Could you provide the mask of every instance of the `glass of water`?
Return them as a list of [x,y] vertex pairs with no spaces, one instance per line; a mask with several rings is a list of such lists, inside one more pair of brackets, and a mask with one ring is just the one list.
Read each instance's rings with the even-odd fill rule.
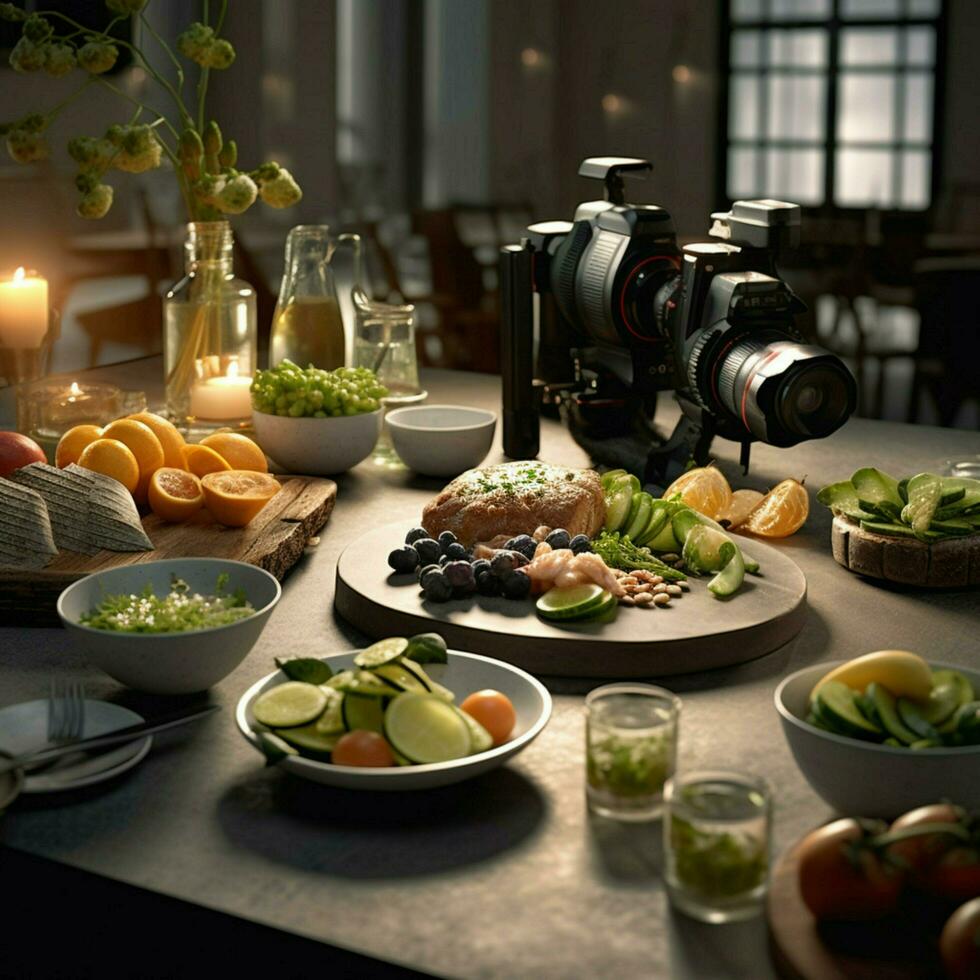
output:
[[663,826],[667,889],[673,905],[683,912],[702,921],[718,923],[742,920],[758,915],[768,885],[771,827],[771,791],[766,781],[758,777],[725,771],[696,771],[672,777],[665,786]]
[[622,683],[603,686],[592,691],[586,698],[587,801],[590,809],[601,816],[628,821],[648,820],[658,816],[662,808],[664,783],[676,769],[678,726],[681,707],[681,700],[668,690],[650,685]]

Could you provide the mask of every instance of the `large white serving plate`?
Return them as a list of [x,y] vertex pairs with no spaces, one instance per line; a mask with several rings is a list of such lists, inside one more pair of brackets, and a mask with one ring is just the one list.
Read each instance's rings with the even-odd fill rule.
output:
[[[339,766],[297,756],[286,757],[279,765],[293,774],[320,783],[343,788],[385,791],[419,790],[460,782],[502,765],[530,744],[544,728],[551,716],[552,698],[543,685],[524,671],[505,663],[465,652],[449,651],[447,664],[425,664],[425,671],[436,681],[455,692],[457,704],[474,691],[491,688],[504,694],[514,703],[517,719],[512,738],[507,743],[482,753],[442,763],[386,768],[368,768]],[[277,670],[257,682],[244,693],[236,708],[236,721],[243,736],[260,752],[251,705],[259,694],[288,680],[281,670]],[[356,650],[320,658],[336,672],[353,667]]]

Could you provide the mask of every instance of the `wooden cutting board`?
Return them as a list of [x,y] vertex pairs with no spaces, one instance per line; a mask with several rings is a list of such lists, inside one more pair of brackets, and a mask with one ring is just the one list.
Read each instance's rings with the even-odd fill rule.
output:
[[144,529],[155,546],[153,551],[131,553],[104,551],[89,555],[63,551],[42,570],[0,569],[0,626],[58,626],[56,602],[61,591],[75,581],[96,571],[155,560],[182,557],[212,557],[242,561],[261,567],[280,579],[298,560],[311,539],[326,523],[334,506],[337,488],[333,481],[311,477],[278,477],[283,488],[245,528],[228,528],[214,522],[206,510],[184,524],[169,524],[151,514],[143,518]]

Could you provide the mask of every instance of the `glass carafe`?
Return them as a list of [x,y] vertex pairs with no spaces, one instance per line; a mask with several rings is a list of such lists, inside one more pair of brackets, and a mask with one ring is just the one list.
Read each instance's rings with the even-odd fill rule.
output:
[[343,366],[345,362],[345,332],[331,262],[337,243],[348,240],[358,242],[357,235],[345,234],[334,240],[327,225],[303,225],[292,228],[287,238],[283,279],[273,321],[270,345],[270,367],[288,359],[304,368],[309,365],[328,370]]
[[233,276],[233,234],[227,221],[190,223],[185,248],[185,276],[167,293],[164,304],[164,352],[167,413],[178,426],[204,429],[251,424],[250,383],[257,364],[256,303],[254,291],[248,283]]

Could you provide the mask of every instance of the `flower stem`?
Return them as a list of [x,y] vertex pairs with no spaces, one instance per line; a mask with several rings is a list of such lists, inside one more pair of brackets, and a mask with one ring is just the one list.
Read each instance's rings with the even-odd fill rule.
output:
[[146,12],[141,12],[138,16],[140,21],[150,35],[156,40],[158,44],[165,53],[175,68],[178,81],[178,91],[182,91],[185,79],[183,69],[180,62],[171,48],[153,27],[151,23],[144,13]]

